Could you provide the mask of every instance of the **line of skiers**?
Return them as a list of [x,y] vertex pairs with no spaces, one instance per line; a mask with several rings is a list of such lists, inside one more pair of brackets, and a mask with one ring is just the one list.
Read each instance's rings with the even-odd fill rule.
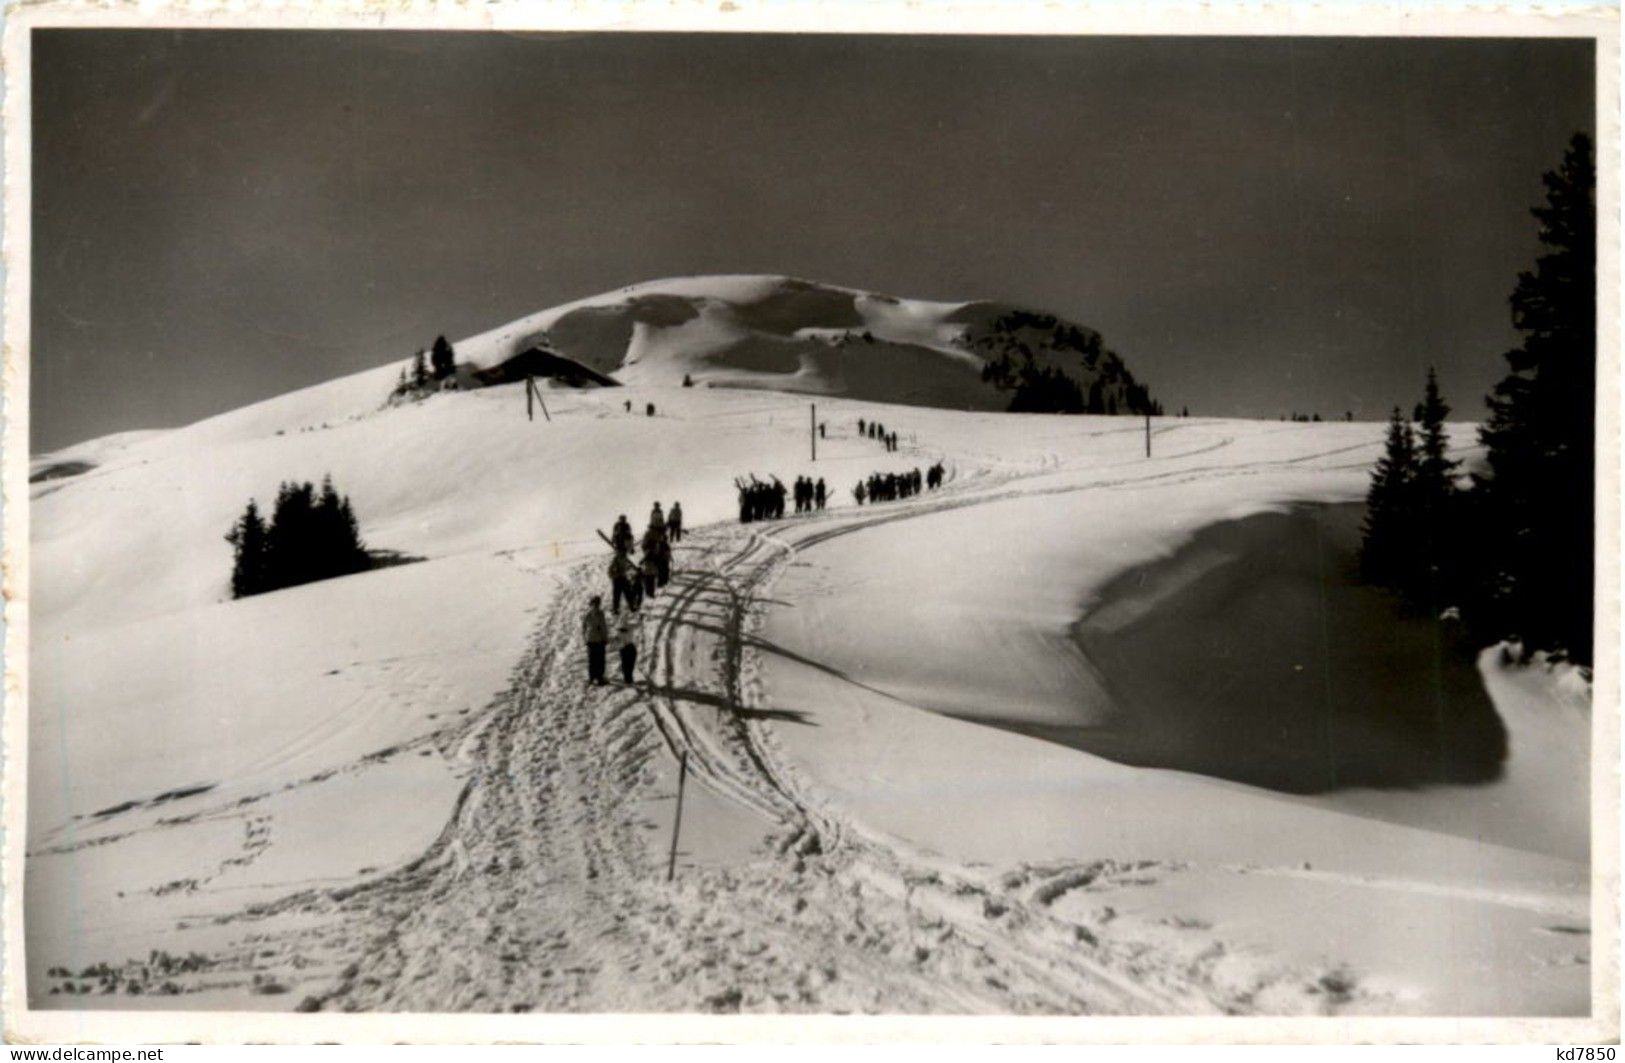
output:
[[794,512],[800,514],[824,509],[832,495],[822,478],[797,477],[793,489],[789,489],[775,476],[768,482],[761,481],[753,475],[748,479],[735,478],[738,495],[740,523],[777,519],[784,517],[787,495],[793,500]]
[[787,488],[774,476],[771,483],[760,481],[753,475],[747,480],[738,478],[734,480],[738,493],[740,523],[781,518],[784,513]]
[[619,516],[608,539],[614,553],[607,570],[611,585],[613,611],[619,614],[623,600],[631,611],[639,609],[644,598],[654,596],[658,588],[665,586],[670,580],[673,544],[680,541],[683,533],[681,503],[674,502],[669,515],[662,512],[660,502],[655,502],[640,543],[641,559],[636,561],[632,557],[634,538],[625,514]]
[[852,490],[853,497],[860,506],[866,502],[875,503],[907,498],[919,493],[923,484],[932,490],[941,485],[946,474],[940,462],[931,466],[924,476],[918,468],[909,472],[899,473],[873,474],[864,481],[860,481]]
[[814,481],[809,477],[798,477],[794,486],[795,513],[801,513],[824,509],[826,501],[826,486],[822,477]]
[[883,425],[877,422],[864,420],[861,417],[858,421],[859,434],[882,442],[888,452],[896,452],[898,443],[898,438],[895,432],[887,433]]
[[[631,685],[637,656],[637,625],[635,616],[645,598],[652,598],[658,589],[669,582],[671,571],[672,544],[682,540],[683,520],[680,502],[674,502],[669,513],[663,513],[658,500],[653,506],[649,521],[641,540],[641,561],[632,560],[633,533],[625,514],[619,516],[607,540],[615,553],[607,568],[612,592],[612,609],[617,618],[612,642],[618,647],[623,681]],[[604,614],[602,596],[593,596],[583,623],[583,633],[588,649],[588,683],[599,686],[605,684],[606,650],[612,640],[608,621]],[[623,601],[627,607],[625,614],[621,612]]]

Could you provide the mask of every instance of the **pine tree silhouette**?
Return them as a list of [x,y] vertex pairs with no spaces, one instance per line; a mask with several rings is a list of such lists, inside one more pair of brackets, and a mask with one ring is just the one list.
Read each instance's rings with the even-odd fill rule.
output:
[[439,335],[434,342],[431,353],[432,378],[436,381],[442,380],[455,372],[455,353],[453,348],[443,335]]
[[1411,545],[1412,558],[1407,575],[1407,591],[1414,601],[1436,616],[1458,593],[1457,534],[1459,504],[1455,473],[1460,463],[1448,457],[1449,440],[1444,426],[1451,409],[1441,397],[1434,368],[1428,369],[1423,401],[1415,407],[1414,416],[1420,428],[1413,487],[1415,538]]
[[1446,499],[1455,491],[1455,472],[1461,463],[1448,458],[1449,441],[1445,431],[1445,422],[1451,410],[1442,397],[1438,387],[1435,370],[1430,366],[1427,375],[1423,401],[1415,407],[1414,418],[1419,427],[1419,449],[1417,471],[1418,490],[1424,498]]
[[1373,471],[1368,491],[1360,557],[1361,578],[1376,584],[1402,589],[1405,583],[1406,560],[1411,550],[1414,527],[1414,485],[1417,460],[1415,442],[1410,423],[1396,406],[1391,415],[1383,454]]
[[225,537],[234,547],[234,560],[231,580],[232,594],[235,599],[259,593],[267,589],[267,529],[254,501],[250,500],[242,516]]
[[1528,647],[1561,650],[1584,664],[1592,659],[1595,378],[1595,173],[1590,139],[1579,133],[1571,140],[1560,168],[1544,175],[1545,203],[1532,209],[1544,248],[1532,271],[1522,272],[1509,299],[1514,327],[1523,335],[1521,345],[1505,354],[1510,371],[1487,399],[1490,415],[1480,431],[1489,472],[1475,476],[1475,522],[1483,549],[1476,586],[1478,606],[1497,635],[1520,634]]
[[299,585],[316,579],[317,565],[311,549],[313,534],[314,487],[309,483],[284,482],[279,489],[268,537],[268,569],[270,586],[277,588]]

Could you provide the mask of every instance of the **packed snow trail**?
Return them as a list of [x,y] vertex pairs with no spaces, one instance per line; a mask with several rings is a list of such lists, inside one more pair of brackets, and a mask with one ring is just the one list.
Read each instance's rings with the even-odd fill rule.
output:
[[[273,907],[337,915],[345,951],[358,955],[333,987],[306,997],[303,1007],[330,1010],[900,1012],[1102,1014],[1198,1012],[1319,1009],[1329,1001],[1304,994],[1312,974],[1266,970],[1249,985],[1219,984],[1208,976],[1223,948],[1195,958],[1117,937],[1112,927],[1058,919],[1049,906],[1065,892],[1145,874],[1144,866],[1101,863],[1005,870],[959,868],[866,833],[800,792],[772,741],[773,712],[755,706],[753,601],[799,547],[971,499],[942,499],[768,526],[774,537],[745,529],[710,530],[684,539],[672,585],[645,607],[645,647],[636,687],[585,688],[578,621],[599,580],[599,564],[577,566],[543,622],[510,690],[464,734],[458,754],[475,767],[450,823],[427,855],[399,872],[342,893],[299,895]],[[683,866],[674,883],[664,881],[672,758],[685,753],[696,784],[765,818],[775,843],[727,866]]]

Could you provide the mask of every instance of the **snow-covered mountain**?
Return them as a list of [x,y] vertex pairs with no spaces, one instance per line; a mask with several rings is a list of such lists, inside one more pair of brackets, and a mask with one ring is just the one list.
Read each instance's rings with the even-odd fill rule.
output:
[[1098,332],[1045,313],[998,302],[945,303],[908,299],[780,276],[737,275],[674,278],[647,282],[541,311],[456,344],[459,359],[500,380],[502,367],[537,346],[625,384],[677,385],[687,376],[698,386],[758,388],[911,405],[987,411],[1009,409],[1013,392],[988,380],[987,367],[1032,359],[1038,367],[1063,371],[1105,408],[1128,412],[1145,394],[1120,358],[1105,348]]
[[[528,419],[522,385],[469,388],[388,405],[400,364],[385,365],[170,430],[108,437],[33,458],[29,559],[12,602],[27,609],[26,991],[35,1007],[649,1011],[1326,1012],[1575,1014],[1588,1004],[1587,693],[1486,662],[1485,680],[1511,739],[1504,777],[1484,786],[1288,795],[1189,772],[1129,765],[983,721],[999,713],[1039,723],[1111,708],[1111,693],[1070,629],[1118,576],[1186,550],[1215,521],[1363,497],[1382,426],[1155,417],[1151,457],[1138,419],[975,412],[903,404],[933,388],[989,391],[974,366],[1062,328],[988,304],[910,304],[768,277],[660,282],[553,310],[456,344],[459,362],[488,371],[546,341],[558,353],[623,387],[548,387],[549,419]],[[281,482],[329,476],[353,501],[367,544],[423,560],[234,600],[226,533],[251,497],[267,505]],[[589,596],[606,593],[602,531],[622,512],[638,527],[656,498],[686,513],[673,582],[644,612],[639,684],[600,691],[582,686],[581,616]],[[760,524],[736,524],[735,476],[826,479],[828,509]],[[949,482],[913,499],[859,507],[851,490],[863,477],[940,463]],[[679,384],[685,372],[699,383],[873,388],[889,401],[821,397],[815,461],[805,395]],[[735,338],[777,336],[812,368],[741,368]],[[1260,682],[1304,683],[1289,641],[1260,632]],[[664,878],[678,763],[690,773],[676,879]],[[1169,579],[1205,581],[1225,559],[1195,553]],[[1167,609],[1153,584],[1107,619]],[[857,431],[860,418],[898,433],[896,452]],[[920,363],[906,372],[887,361],[907,346]],[[1059,346],[1091,346],[1080,328]]]

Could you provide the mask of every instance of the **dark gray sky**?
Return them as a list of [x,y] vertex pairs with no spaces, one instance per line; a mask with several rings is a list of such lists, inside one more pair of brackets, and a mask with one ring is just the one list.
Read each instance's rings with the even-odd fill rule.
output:
[[1537,249],[1529,209],[1572,133],[1593,127],[1590,41],[574,35],[47,30],[34,32],[33,445],[42,450],[123,428],[170,426],[411,353],[440,333],[461,337],[558,302],[658,276],[719,272],[779,272],[917,298],[1002,298],[1047,309],[1099,329],[1171,410],[1272,417],[1293,409],[1375,416],[1417,397],[1429,362],[1461,414],[1474,418],[1512,340],[1504,298]]

